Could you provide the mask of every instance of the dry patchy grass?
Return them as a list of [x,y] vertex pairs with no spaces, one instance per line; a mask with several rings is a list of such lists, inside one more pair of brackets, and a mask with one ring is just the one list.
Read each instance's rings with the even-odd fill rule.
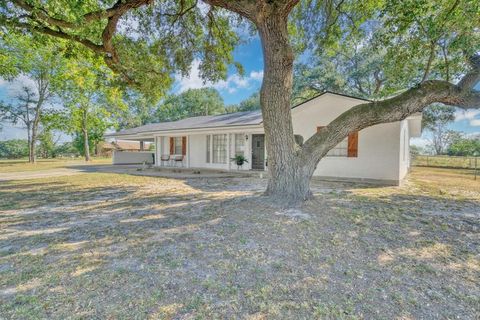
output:
[[222,178],[181,180],[99,173],[84,174],[68,177],[11,182],[0,185],[0,318],[36,318],[203,319],[226,318],[263,319],[279,318],[288,319],[324,318],[329,319],[436,319],[449,318],[476,319],[480,311],[479,213],[480,183],[470,181],[460,172],[415,169],[405,186],[385,188],[339,183],[313,182],[315,199],[297,208],[285,209],[260,196],[266,181],[252,178]]
[[[38,159],[36,164],[32,164],[28,163],[28,160],[0,160],[0,173],[22,172],[29,171],[37,171],[69,167],[70,166],[83,165],[87,164],[83,159],[79,158],[70,159],[66,158],[60,159]],[[111,158],[94,158],[89,164],[111,164]]]

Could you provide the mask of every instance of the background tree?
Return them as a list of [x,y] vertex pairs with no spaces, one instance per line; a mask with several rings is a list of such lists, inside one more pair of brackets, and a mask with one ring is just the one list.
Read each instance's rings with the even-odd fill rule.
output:
[[420,155],[425,153],[424,148],[420,147],[421,146],[411,145],[410,148],[410,154],[413,156],[415,156]]
[[154,99],[142,94],[141,92],[130,89],[127,88],[124,92],[123,97],[124,104],[126,108],[115,113],[116,118],[115,122],[118,124],[118,128],[121,129],[130,128],[139,126],[156,121],[155,113],[158,108],[158,102]]
[[340,43],[338,48],[335,47],[328,50],[316,50],[306,62],[295,64],[292,104],[298,104],[319,94],[326,91],[332,91],[370,99],[381,97],[389,93],[385,92],[383,69],[385,65],[385,51],[380,50],[375,50],[372,45],[365,46],[364,39],[350,39],[352,40]]
[[90,161],[91,148],[103,139],[103,134],[108,128],[116,125],[114,115],[120,112],[125,112],[126,108],[122,99],[122,92],[118,87],[110,85],[112,80],[109,76],[111,73],[103,67],[102,62],[97,58],[91,55],[87,55],[75,60],[70,60],[65,67],[68,72],[65,72],[63,78],[56,84],[61,98],[65,106],[65,110],[64,117],[66,118],[64,130],[74,135],[77,142],[80,136],[84,146],[78,149],[84,156],[86,161]]
[[431,133],[431,142],[434,153],[438,155],[445,153],[448,146],[457,135],[454,131],[448,129],[448,125],[455,120],[455,107],[450,106],[435,104],[423,110],[422,127]]
[[45,99],[48,95],[48,85],[41,80],[37,82],[37,88],[39,93],[39,97],[28,87],[23,87],[23,92],[16,96],[13,102],[8,104],[4,102],[0,103],[0,120],[8,121],[15,125],[18,124],[22,124],[27,131],[27,139],[29,147],[29,162],[33,164],[36,160],[36,146],[41,117],[43,110]]
[[[54,94],[51,84],[59,74],[59,68],[63,60],[58,53],[62,49],[51,39],[46,39],[42,36],[31,36],[13,33],[5,36],[0,39],[0,50],[9,54],[2,60],[11,66],[5,69],[0,68],[0,76],[11,80],[18,79],[23,82],[31,80],[32,84],[26,84],[22,87],[22,91],[10,103],[3,100],[0,112],[3,114],[2,120],[16,124],[20,123],[26,127],[29,144],[29,162],[35,162],[36,150],[35,150],[43,115],[48,108],[48,105]],[[43,44],[36,40],[43,39]]]
[[[449,0],[365,1],[361,3],[353,0],[280,0],[276,1],[220,0],[205,0],[206,6],[198,5],[196,1],[179,1],[123,0],[111,5],[102,1],[80,4],[76,1],[61,2],[54,0],[33,4],[28,1],[13,0],[4,2],[0,20],[4,26],[52,35],[80,43],[103,57],[106,64],[126,82],[151,92],[162,92],[172,79],[173,69],[187,71],[194,58],[198,57],[202,63],[200,68],[202,77],[214,81],[226,76],[226,64],[232,63],[231,52],[238,39],[231,27],[237,21],[247,21],[256,28],[262,43],[264,62],[264,76],[260,93],[260,98],[269,162],[269,180],[266,194],[284,200],[298,201],[310,197],[310,179],[319,161],[336,145],[352,132],[382,123],[400,121],[434,103],[439,103],[466,108],[480,108],[480,95],[474,88],[480,78],[479,1]],[[354,40],[382,56],[382,90],[389,99],[364,103],[349,109],[311,137],[301,147],[295,142],[290,108],[292,94],[294,57],[304,50],[311,52],[328,52]],[[116,33],[120,21],[124,24],[121,32]]]
[[249,111],[258,110],[261,108],[260,103],[260,96],[259,92],[254,92],[251,96],[244,100],[240,102],[238,109],[238,111]]
[[236,104],[225,106],[225,111],[228,113],[239,112],[248,111],[259,110],[261,109],[260,102],[260,96],[259,92],[255,92],[247,98],[243,100],[238,104]]
[[17,159],[27,157],[29,154],[29,145],[27,140],[19,139],[12,139],[10,140],[0,141],[0,159]]
[[225,107],[223,99],[215,88],[201,88],[199,89],[191,89],[176,95],[171,95],[166,98],[156,111],[155,115],[156,121],[173,121],[189,117],[220,114],[225,112]]
[[454,139],[448,147],[447,153],[452,156],[480,156],[480,134],[472,137],[465,137],[461,136]]

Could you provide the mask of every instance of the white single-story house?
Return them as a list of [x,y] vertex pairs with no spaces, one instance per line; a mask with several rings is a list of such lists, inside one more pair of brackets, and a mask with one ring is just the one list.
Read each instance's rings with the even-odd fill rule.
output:
[[[109,136],[117,139],[154,142],[155,150],[139,152],[114,152],[113,164],[146,163],[155,162],[155,166],[181,166],[189,168],[206,168],[228,170],[268,170],[268,158],[266,152],[263,125],[261,111],[253,111],[216,115],[194,117],[171,122],[155,123],[120,131]],[[421,113],[402,121],[372,126],[352,134],[333,149],[318,163],[314,176],[342,179],[379,181],[388,184],[399,184],[406,175],[410,166],[409,138],[421,136]],[[295,135],[302,135],[304,142],[317,131],[319,127],[325,126],[345,111],[367,100],[331,92],[325,92],[292,108],[293,127]],[[243,155],[249,161],[239,168],[231,159],[236,155]]]

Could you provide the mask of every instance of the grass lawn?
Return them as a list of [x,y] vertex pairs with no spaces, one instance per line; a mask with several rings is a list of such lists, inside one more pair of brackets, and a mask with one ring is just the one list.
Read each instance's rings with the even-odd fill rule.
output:
[[317,181],[311,185],[316,198],[296,209],[285,209],[261,196],[266,180],[250,178],[202,178],[179,180],[105,173],[90,173],[71,176],[0,183],[0,318],[29,319],[92,319],[215,319],[219,318],[274,319],[478,319],[480,312],[480,181],[474,181],[471,172],[458,170],[415,168],[403,187],[377,187]]
[[[28,163],[28,159],[14,160],[0,160],[0,173],[20,172],[25,171],[34,171],[54,169],[63,168],[68,166],[79,165],[84,165],[87,163],[81,158],[75,158],[71,159],[65,158],[59,159],[38,159],[36,164],[32,164]],[[88,164],[111,164],[111,158],[92,158],[92,161]]]

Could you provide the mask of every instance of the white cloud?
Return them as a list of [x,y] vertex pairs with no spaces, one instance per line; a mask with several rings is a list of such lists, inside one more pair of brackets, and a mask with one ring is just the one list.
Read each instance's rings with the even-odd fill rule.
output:
[[455,114],[455,121],[464,121],[464,120],[468,121],[470,126],[480,126],[480,119],[475,118],[480,114],[480,110],[460,110],[462,111],[457,111]]
[[469,120],[473,120],[477,115],[480,115],[480,110],[461,110],[455,112],[455,121]]
[[263,77],[263,70],[255,71],[251,71],[249,75],[242,77],[238,74],[229,75],[226,80],[222,80],[218,82],[214,83],[207,81],[206,82],[200,77],[199,72],[200,60],[195,60],[192,65],[189,75],[187,77],[183,77],[177,74],[175,77],[177,84],[178,92],[182,92],[190,89],[194,89],[206,87],[213,87],[218,90],[223,90],[229,93],[234,93],[240,89],[245,89],[249,88],[253,81],[257,83],[261,81]]
[[466,136],[464,137],[469,138],[475,138],[480,139],[480,132],[471,132],[464,135]]
[[175,77],[176,80],[178,84],[178,91],[181,92],[185,91],[189,89],[195,89],[204,87],[209,86],[211,86],[211,84],[204,83],[199,74],[199,69],[200,61],[196,60],[195,60],[192,65],[191,70],[188,76],[187,77],[183,77],[178,74]]
[[426,138],[422,137],[418,138],[413,138],[410,140],[410,144],[414,146],[416,146],[424,148],[430,143],[430,140]]
[[25,86],[32,88],[33,88],[35,84],[33,80],[25,75],[21,75],[11,81],[8,81],[4,79],[0,78],[0,87],[5,88],[6,92],[8,96],[13,97],[17,95],[22,91]]
[[250,78],[254,79],[255,80],[259,81],[263,80],[264,73],[263,70],[259,70],[261,71],[252,71],[250,74]]
[[470,125],[473,126],[480,126],[480,119],[472,119],[474,120],[470,120]]

